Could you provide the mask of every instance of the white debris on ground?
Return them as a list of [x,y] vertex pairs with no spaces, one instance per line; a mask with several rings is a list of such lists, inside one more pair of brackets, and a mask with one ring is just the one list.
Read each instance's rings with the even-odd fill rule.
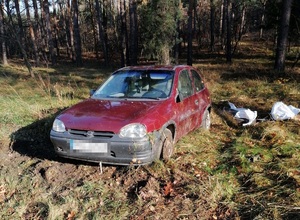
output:
[[291,105],[287,105],[282,102],[276,102],[273,106],[271,111],[271,115],[274,120],[282,120],[293,119],[300,111],[300,109],[295,107]]
[[[281,120],[296,119],[296,116],[300,113],[300,109],[295,107],[291,105],[287,105],[282,102],[276,102],[273,106],[271,111],[270,114],[272,120]],[[256,122],[257,116],[257,111],[250,110],[249,108],[237,108],[233,103],[229,102],[228,103],[230,108],[229,110],[234,117],[236,119],[240,121],[241,121],[243,126],[247,126],[252,124]]]
[[234,116],[236,119],[244,121],[249,121],[242,124],[243,126],[247,126],[253,124],[255,122],[257,115],[257,111],[253,111],[249,109],[243,108],[237,108],[234,104],[229,102],[230,109],[236,112]]

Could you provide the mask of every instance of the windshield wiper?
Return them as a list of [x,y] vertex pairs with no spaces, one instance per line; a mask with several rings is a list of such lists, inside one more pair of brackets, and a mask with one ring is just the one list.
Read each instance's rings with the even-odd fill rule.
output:
[[145,96],[147,97],[142,97],[140,98],[147,99],[160,100],[162,98],[156,97],[149,97]]

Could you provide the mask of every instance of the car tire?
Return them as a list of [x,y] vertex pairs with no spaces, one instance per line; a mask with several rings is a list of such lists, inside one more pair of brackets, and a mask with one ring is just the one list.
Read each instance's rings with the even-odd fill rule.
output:
[[211,125],[210,112],[209,113],[208,109],[206,109],[203,115],[202,124],[202,126],[201,127],[206,130],[209,130]]
[[169,129],[165,129],[162,135],[162,139],[161,137],[162,142],[161,145],[162,143],[161,159],[165,160],[166,161],[171,158],[171,157],[174,152],[174,148],[173,137],[172,133]]

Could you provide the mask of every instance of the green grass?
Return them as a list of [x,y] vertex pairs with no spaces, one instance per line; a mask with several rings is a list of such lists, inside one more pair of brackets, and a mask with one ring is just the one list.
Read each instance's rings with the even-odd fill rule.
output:
[[55,158],[49,138],[49,131],[54,117],[63,109],[87,97],[91,88],[96,88],[116,67],[102,68],[88,63],[84,68],[76,68],[69,64],[58,66],[54,68],[39,68],[35,70],[42,78],[31,79],[23,66],[14,64],[6,67],[0,67],[0,144],[0,215],[2,219],[168,219],[252,219],[258,216],[263,219],[299,219],[300,195],[300,136],[300,121],[292,120],[282,122],[266,121],[244,128],[230,115],[223,111],[222,105],[223,101],[230,101],[238,107],[247,107],[263,115],[270,113],[273,104],[278,100],[299,107],[300,81],[299,68],[287,70],[287,76],[279,78],[275,77],[269,57],[270,51],[244,44],[246,53],[254,52],[248,56],[241,56],[235,60],[233,65],[226,65],[222,59],[204,59],[195,65],[205,76],[213,102],[211,132],[197,130],[184,137],[176,145],[175,155],[166,163],[159,161],[143,167],[123,167],[105,166],[102,175],[97,165],[81,163]]

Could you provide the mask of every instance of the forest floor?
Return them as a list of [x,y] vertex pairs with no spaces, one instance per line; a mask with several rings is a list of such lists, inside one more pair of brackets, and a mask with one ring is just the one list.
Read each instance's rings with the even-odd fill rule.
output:
[[[103,68],[91,63],[79,69],[68,63],[49,68],[36,68],[35,72],[41,75],[41,79],[32,79],[21,65],[12,63],[7,67],[0,66],[0,166],[0,219],[192,219],[300,219],[300,121],[296,119],[285,121],[271,121],[269,114],[274,103],[278,101],[300,108],[300,70],[299,65],[292,69],[288,68],[285,76],[278,77],[273,70],[273,52],[264,41],[256,43],[246,41],[241,43],[231,65],[226,64],[222,55],[200,51],[196,54],[194,66],[202,72],[210,89],[213,102],[211,131],[207,132],[200,129],[189,134],[176,144],[176,151],[171,160],[166,163],[158,161],[150,165],[135,167],[110,166],[104,165],[102,174],[98,164],[62,159],[56,156],[49,138],[49,134],[54,117],[63,109],[87,97],[90,88],[94,88],[116,68]],[[223,109],[228,100],[238,106],[257,111],[261,120],[250,126],[244,127]],[[288,60],[287,67],[292,64]]]

